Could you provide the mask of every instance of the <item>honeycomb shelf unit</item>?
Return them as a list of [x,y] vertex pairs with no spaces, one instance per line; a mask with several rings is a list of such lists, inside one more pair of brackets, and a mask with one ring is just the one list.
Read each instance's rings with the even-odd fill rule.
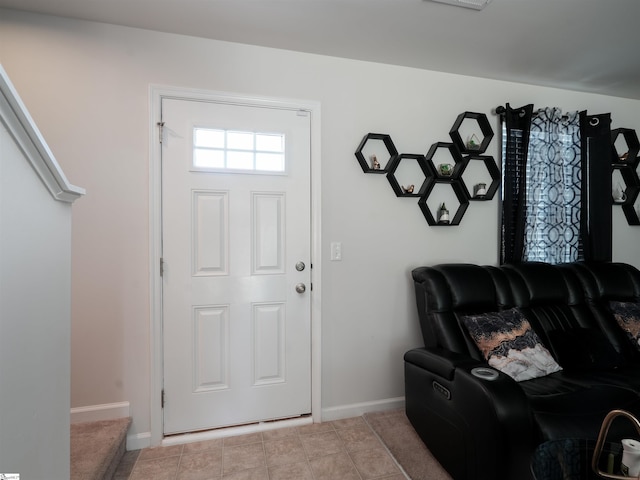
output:
[[[490,181],[488,182],[489,186],[485,188],[485,193],[478,195],[467,188],[463,178],[460,179],[468,195],[469,201],[488,201],[492,200],[500,184],[500,172],[494,159],[492,156],[482,155],[485,152],[494,136],[494,132],[485,114],[476,112],[462,112],[456,119],[449,133],[453,143],[464,157],[466,167],[471,159],[483,162]],[[476,137],[478,142],[463,142],[461,130],[465,130],[469,134],[471,138]]]
[[[495,135],[485,114],[476,112],[462,112],[456,119],[449,132],[452,142],[437,142],[432,144],[426,155],[406,153],[399,154],[389,134],[369,133],[364,136],[355,153],[358,162],[364,173],[385,174],[396,197],[419,197],[418,204],[429,226],[454,226],[459,225],[471,201],[492,201],[500,185],[501,174],[494,158],[484,154]],[[625,194],[618,198],[612,193],[611,199],[612,205],[621,207],[629,225],[640,225],[640,178],[638,172],[640,161],[640,144],[636,131],[629,128],[611,129],[611,162],[612,176],[621,186],[615,188]],[[442,184],[450,185],[459,205],[448,223],[438,222],[429,204],[435,187]],[[475,188],[471,192],[464,181],[474,177]],[[485,186],[485,194],[478,194],[479,187]],[[410,173],[402,172],[412,161],[414,166],[407,168]],[[469,138],[468,142],[463,142],[463,134]],[[436,158],[441,158],[446,155],[441,164]],[[469,171],[475,169],[476,177]],[[478,184],[478,175],[481,179]]]
[[[493,157],[484,154],[493,138],[494,133],[485,114],[474,112],[462,112],[456,119],[449,133],[452,142],[437,142],[432,144],[426,154],[403,153],[399,154],[389,134],[377,133],[369,133],[364,136],[355,152],[356,159],[364,173],[385,174],[392,189],[397,197],[419,197],[418,204],[429,226],[454,226],[459,225],[471,201],[489,201],[493,199],[500,183],[500,172]],[[449,222],[439,222],[432,209],[436,199],[430,199],[436,191],[444,192],[443,197],[457,201],[458,205]],[[476,186],[485,186],[485,193],[470,192],[465,183],[464,177],[474,178]],[[439,185],[449,185],[453,193],[440,190]],[[468,172],[467,168],[471,163],[476,171]],[[462,138],[463,134],[471,139],[465,143]]]
[[640,144],[635,130],[627,128],[618,128],[611,131],[611,151],[612,177],[618,174],[624,185],[624,200],[616,200],[612,194],[612,205],[621,206],[628,224],[634,226],[640,225],[640,218],[639,214],[640,206],[640,179],[638,175],[638,166],[640,162]]

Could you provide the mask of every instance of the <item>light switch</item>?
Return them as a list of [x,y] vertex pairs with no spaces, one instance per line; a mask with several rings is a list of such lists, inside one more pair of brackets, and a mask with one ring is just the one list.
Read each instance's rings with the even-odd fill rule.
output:
[[341,261],[342,259],[342,247],[341,242],[332,242],[331,245],[331,260],[334,261]]

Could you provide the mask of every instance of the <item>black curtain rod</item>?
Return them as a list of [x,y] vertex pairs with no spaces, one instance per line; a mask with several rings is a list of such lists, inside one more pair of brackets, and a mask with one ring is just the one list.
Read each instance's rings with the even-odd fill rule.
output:
[[[506,112],[506,108],[502,105],[496,107],[495,110],[496,115],[503,117]],[[524,108],[521,108],[520,113],[520,117],[524,116],[525,113]],[[533,115],[537,114],[536,113],[534,110]]]
[[[497,115],[504,116],[504,115],[506,112],[506,108],[502,105],[499,106],[495,108],[495,112]],[[520,112],[521,116],[525,114],[524,108],[521,108]],[[531,112],[535,115],[536,113],[536,111]]]
[[[503,116],[506,112],[506,108],[501,105],[495,108],[495,114]],[[536,116],[540,110],[539,108],[538,110],[534,110],[532,113],[533,116]],[[561,118],[565,120],[569,118],[566,114],[561,117]],[[524,109],[521,109],[521,116],[524,115]]]

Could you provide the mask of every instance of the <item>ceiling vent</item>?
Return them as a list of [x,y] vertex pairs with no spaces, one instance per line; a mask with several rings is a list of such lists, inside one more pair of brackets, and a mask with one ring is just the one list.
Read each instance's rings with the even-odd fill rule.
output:
[[485,8],[492,0],[431,0],[431,1],[462,7],[469,8],[477,10],[481,10]]

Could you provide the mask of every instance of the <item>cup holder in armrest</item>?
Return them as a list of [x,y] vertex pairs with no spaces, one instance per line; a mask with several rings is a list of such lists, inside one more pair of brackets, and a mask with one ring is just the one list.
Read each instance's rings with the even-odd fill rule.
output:
[[491,381],[498,379],[498,372],[492,368],[482,367],[476,367],[471,370],[471,374],[478,378]]

